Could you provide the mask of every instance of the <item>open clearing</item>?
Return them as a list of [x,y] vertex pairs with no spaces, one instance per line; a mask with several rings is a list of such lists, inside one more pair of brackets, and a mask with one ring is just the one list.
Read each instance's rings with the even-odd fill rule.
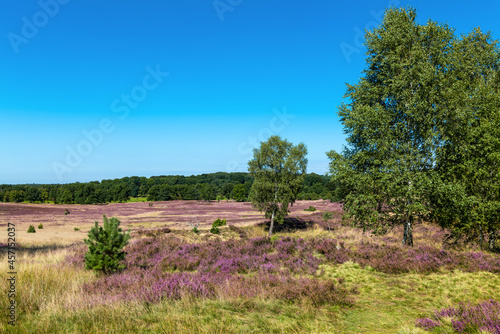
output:
[[[4,231],[8,222],[16,224],[17,260],[17,325],[13,329],[2,322],[0,332],[25,333],[340,333],[427,333],[414,325],[417,318],[431,317],[436,309],[455,307],[461,302],[479,303],[491,299],[500,300],[500,256],[472,248],[452,249],[442,243],[445,231],[432,224],[416,225],[414,230],[415,248],[401,247],[402,228],[396,228],[385,236],[372,236],[340,222],[341,205],[327,201],[299,201],[291,208],[290,219],[278,226],[272,239],[267,238],[267,220],[250,203],[185,201],[149,202],[98,205],[0,204],[0,221]],[[124,228],[132,230],[132,239],[127,249],[127,270],[108,278],[100,277],[83,268],[84,240],[95,219],[102,225],[102,214],[118,217]],[[211,234],[208,227],[216,218],[227,219],[228,227],[223,227],[219,236]],[[8,269],[6,252],[1,253],[0,280],[6,281]],[[334,212],[334,219],[330,222],[331,232],[321,218],[325,209]],[[193,233],[187,223],[198,218],[201,222],[201,234]],[[434,333],[455,333],[450,320]],[[27,233],[28,225],[44,225],[34,233]],[[0,298],[0,308],[7,309],[7,298]],[[0,294],[8,295],[6,284],[0,287]],[[303,211],[313,205],[317,211]],[[0,242],[6,242],[6,232]]]

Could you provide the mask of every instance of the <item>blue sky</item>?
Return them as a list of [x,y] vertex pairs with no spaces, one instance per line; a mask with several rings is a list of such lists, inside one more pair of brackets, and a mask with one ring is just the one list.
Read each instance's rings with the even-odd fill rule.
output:
[[326,173],[328,168],[326,150],[341,150],[345,137],[336,113],[345,92],[345,83],[356,83],[365,64],[362,31],[379,23],[381,14],[386,7],[411,5],[417,8],[419,22],[424,23],[429,19],[447,23],[461,34],[479,26],[485,31],[490,30],[497,40],[500,36],[500,3],[491,1],[477,5],[467,1],[429,1],[407,0],[342,2],[330,0],[211,0],[183,1],[163,0],[129,1],[25,0],[9,3],[2,11],[0,23],[0,57],[2,68],[0,79],[0,183],[53,183],[82,182],[123,177],[177,174],[187,175],[221,171],[245,171],[253,147],[275,133],[295,144],[302,142],[308,146],[309,172]]

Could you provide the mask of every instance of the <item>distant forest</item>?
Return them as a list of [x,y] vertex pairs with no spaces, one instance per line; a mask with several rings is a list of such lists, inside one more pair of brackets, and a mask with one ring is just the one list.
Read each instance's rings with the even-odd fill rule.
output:
[[[247,173],[229,173],[219,172],[215,173],[187,176],[155,176],[150,178],[133,176],[119,179],[98,181],[85,183],[55,184],[5,185],[0,185],[0,201],[7,202],[24,202],[39,203],[52,202],[56,204],[96,204],[116,202],[126,202],[132,197],[146,197],[148,201],[189,200],[214,200],[233,199],[237,201],[247,201],[254,179]],[[303,188],[296,199],[303,200],[312,200],[319,199],[340,200],[337,195],[337,187],[328,176],[311,173],[306,176]]]

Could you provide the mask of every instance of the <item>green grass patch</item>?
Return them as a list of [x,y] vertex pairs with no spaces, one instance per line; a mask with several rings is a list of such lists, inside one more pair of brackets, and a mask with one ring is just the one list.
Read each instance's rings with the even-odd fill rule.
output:
[[355,299],[354,306],[342,312],[341,328],[343,333],[421,333],[422,331],[414,326],[416,318],[432,315],[434,310],[446,307],[455,306],[461,301],[481,302],[490,298],[500,300],[500,276],[495,274],[486,272],[466,273],[458,270],[431,274],[410,274],[392,275],[378,272],[369,267],[363,268],[356,263],[348,262],[337,266],[322,266],[326,277],[338,278],[343,277],[348,287],[357,287],[359,292]]
[[147,197],[132,197],[126,202],[129,203],[141,202],[145,202],[147,201]]

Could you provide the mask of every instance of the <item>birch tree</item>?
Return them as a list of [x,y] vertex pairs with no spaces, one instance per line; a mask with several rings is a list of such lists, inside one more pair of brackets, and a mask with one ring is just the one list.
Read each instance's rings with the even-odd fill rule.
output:
[[262,212],[265,212],[266,218],[270,218],[269,236],[272,235],[275,222],[282,223],[289,211],[288,207],[294,203],[298,194],[302,188],[306,174],[307,162],[307,147],[302,143],[294,146],[286,140],[282,140],[279,136],[271,136],[266,142],[262,142],[260,148],[253,150],[253,159],[249,161],[249,172],[255,179],[250,192],[250,198],[254,206]]

